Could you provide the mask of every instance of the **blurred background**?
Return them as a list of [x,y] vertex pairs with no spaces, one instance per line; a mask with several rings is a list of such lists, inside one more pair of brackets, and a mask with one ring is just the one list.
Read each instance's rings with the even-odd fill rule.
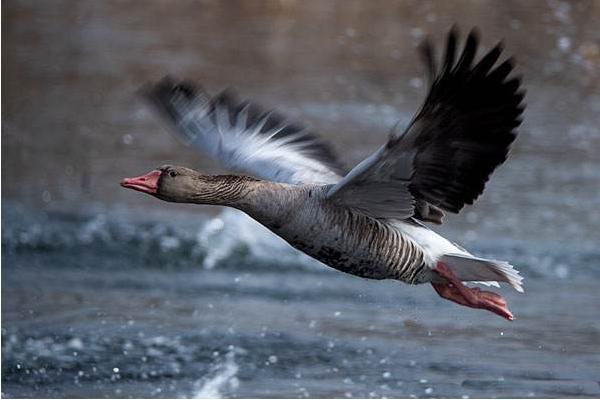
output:
[[[596,283],[600,275],[600,190],[600,1],[292,1],[11,1],[2,5],[2,397],[278,397],[567,397],[600,395],[600,324]],[[336,272],[296,252],[242,214],[216,208],[170,204],[118,187],[122,177],[139,175],[167,162],[211,172],[222,170],[178,141],[135,93],[144,84],[167,74],[196,81],[213,93],[233,86],[241,95],[303,123],[329,140],[349,168],[376,149],[396,122],[406,125],[426,95],[427,87],[416,47],[428,35],[440,50],[448,30],[455,22],[465,35],[473,25],[480,28],[484,50],[503,38],[506,56],[514,55],[527,92],[525,119],[508,162],[495,173],[480,201],[436,230],[481,255],[509,260],[525,275],[526,294],[503,290],[517,319],[510,324],[489,313],[461,308],[440,299],[429,286],[411,287],[394,282],[371,282]]]

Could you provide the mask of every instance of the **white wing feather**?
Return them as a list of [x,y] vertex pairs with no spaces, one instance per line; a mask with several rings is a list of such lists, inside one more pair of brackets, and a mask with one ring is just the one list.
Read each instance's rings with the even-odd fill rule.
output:
[[273,181],[295,184],[309,183],[316,184],[332,184],[340,180],[343,174],[330,148],[320,138],[294,125],[284,123],[284,120],[273,112],[263,112],[255,105],[238,103],[230,92],[224,92],[210,99],[201,89],[197,89],[186,83],[175,84],[166,78],[144,91],[145,96],[165,115],[188,145],[192,145],[219,162],[226,168]]

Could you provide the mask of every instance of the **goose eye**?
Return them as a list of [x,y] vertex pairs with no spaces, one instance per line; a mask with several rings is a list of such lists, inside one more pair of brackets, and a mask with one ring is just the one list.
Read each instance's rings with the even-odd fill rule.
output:
[[170,171],[169,174],[170,177],[175,178],[173,177],[177,176],[177,172],[175,171]]

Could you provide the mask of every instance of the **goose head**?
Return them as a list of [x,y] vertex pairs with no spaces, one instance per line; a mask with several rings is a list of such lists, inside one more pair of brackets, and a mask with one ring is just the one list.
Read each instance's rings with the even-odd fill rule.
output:
[[215,204],[229,205],[233,201],[238,200],[242,194],[246,182],[252,178],[230,175],[206,175],[186,167],[165,165],[138,177],[126,178],[121,181],[121,186],[130,189],[146,193],[165,201],[182,203]]

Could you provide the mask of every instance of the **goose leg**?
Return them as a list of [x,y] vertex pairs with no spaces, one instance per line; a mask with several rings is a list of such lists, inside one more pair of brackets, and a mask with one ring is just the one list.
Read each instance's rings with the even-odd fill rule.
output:
[[435,269],[439,275],[446,279],[447,283],[432,283],[432,286],[441,297],[465,306],[473,308],[486,309],[508,320],[514,320],[513,316],[506,306],[506,301],[499,295],[495,293],[487,291],[483,291],[478,288],[471,288],[464,285],[458,277],[444,264],[439,261]]

